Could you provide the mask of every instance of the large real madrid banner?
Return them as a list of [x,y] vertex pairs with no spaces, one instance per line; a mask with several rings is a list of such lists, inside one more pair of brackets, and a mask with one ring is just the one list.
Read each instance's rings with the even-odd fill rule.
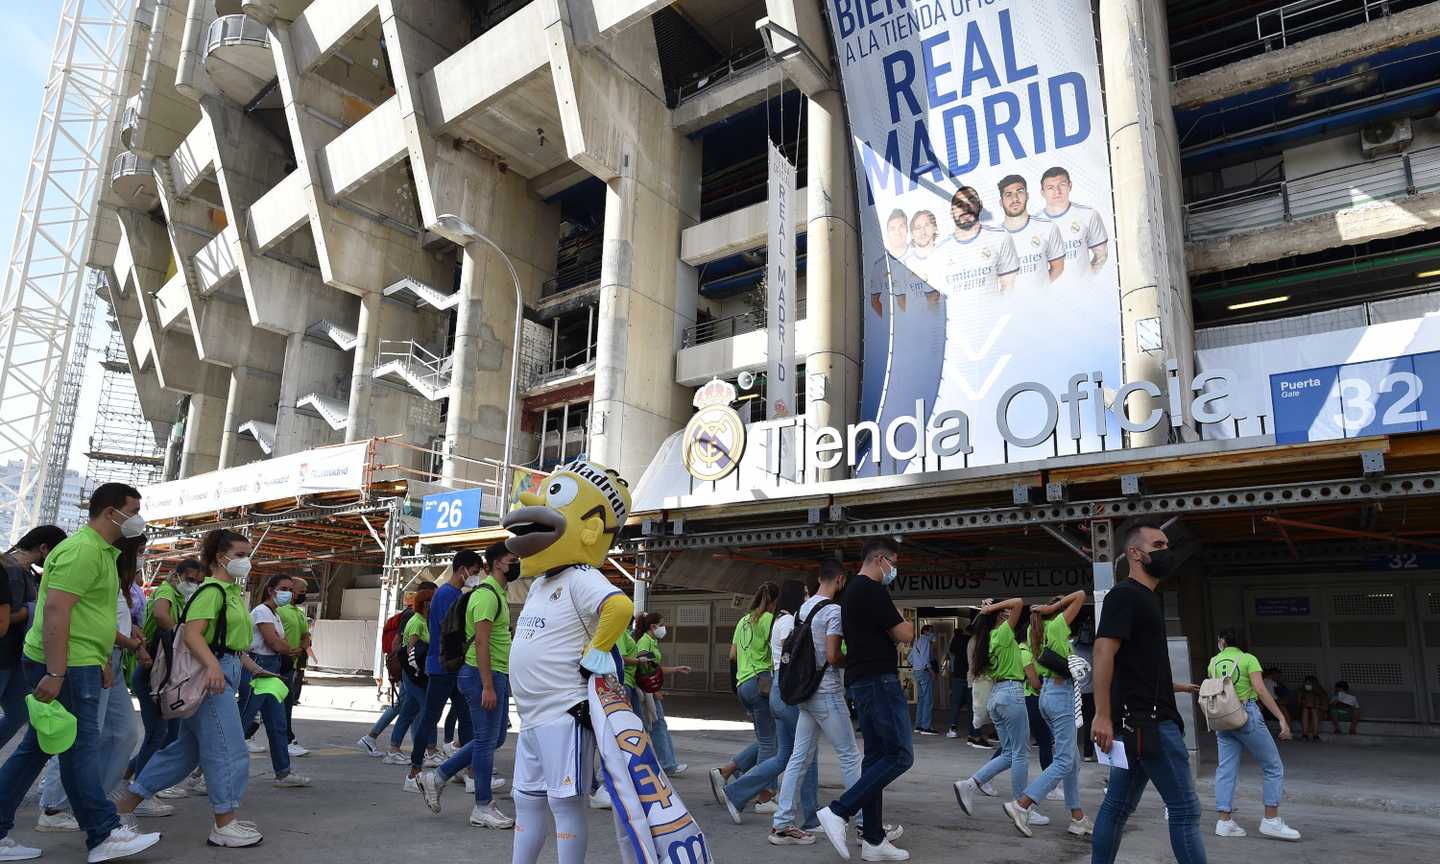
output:
[[[876,421],[878,437],[856,464],[860,475],[960,468],[1120,447],[1119,427],[1105,404],[1121,383],[1121,333],[1108,153],[1090,0],[827,0],[848,109],[862,227],[864,346],[861,420]],[[1066,396],[1057,405],[1026,382]],[[1090,374],[1084,385],[1071,386],[1077,372]]]

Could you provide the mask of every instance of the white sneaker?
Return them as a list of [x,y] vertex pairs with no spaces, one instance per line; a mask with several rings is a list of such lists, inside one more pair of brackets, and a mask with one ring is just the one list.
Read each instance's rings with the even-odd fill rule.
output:
[[392,751],[384,755],[381,764],[398,766],[410,764],[410,757],[399,751]]
[[123,826],[113,830],[101,844],[90,850],[87,856],[87,864],[91,864],[124,858],[140,853],[156,845],[161,840],[161,833],[138,833]]
[[999,797],[998,792],[990,782],[986,782],[982,784],[978,784],[978,788],[981,793],[988,797]]
[[256,754],[268,752],[268,745],[256,739],[253,738],[246,741],[246,747],[249,753]]
[[678,763],[673,770],[666,771],[666,774],[672,777],[678,777],[684,775],[688,769],[688,763]]
[[208,788],[207,783],[203,775],[199,775],[190,780],[187,785],[189,794],[198,797],[208,796]]
[[498,776],[492,776],[491,787],[492,792],[498,791],[504,788],[507,782],[505,778]]
[[828,806],[817,811],[816,815],[823,832],[842,859],[849,860],[851,856],[846,842],[845,833],[848,821],[835,814]]
[[[884,825],[885,833],[884,840],[892,843],[897,840],[903,835],[905,830],[903,826],[897,823],[893,824],[888,823]],[[857,841],[863,843],[864,841],[862,824],[856,824]]]
[[36,830],[40,832],[52,833],[71,832],[77,832],[81,830],[75,817],[69,811],[62,811],[54,814],[46,813],[42,807],[37,821]]
[[287,745],[287,751],[290,756],[296,758],[305,757],[311,752],[297,742],[293,742]]
[[0,861],[17,861],[39,859],[43,853],[41,849],[19,845],[12,839],[8,837],[0,840]]
[[311,785],[311,781],[308,777],[292,773],[282,777],[277,777],[272,784],[275,788],[304,788]]
[[954,793],[958,804],[964,813],[970,816],[974,816],[973,804],[974,794],[979,789],[973,778],[967,778],[953,783]]
[[433,771],[426,771],[418,775],[417,783],[426,805],[432,813],[440,814],[441,810],[441,797],[446,783]]
[[1284,840],[1293,842],[1301,839],[1301,833],[1287,825],[1279,816],[1272,818],[1263,818],[1260,824],[1260,833],[1264,836],[1274,839]]
[[911,857],[908,851],[897,848],[889,840],[885,840],[874,846],[861,842],[861,860],[866,861],[878,862],[883,861],[907,861]]
[[417,782],[417,777],[407,776],[402,787],[403,791],[417,794],[421,794],[421,789]]
[[1078,820],[1072,819],[1067,831],[1069,833],[1081,837],[1093,835],[1094,823],[1087,815]]
[[176,808],[172,805],[150,798],[142,801],[133,811],[133,815],[137,817],[152,818],[166,817],[172,815]]
[[385,754],[377,747],[378,741],[368,734],[357,740],[357,746],[368,755],[372,757],[379,758]]
[[496,829],[509,829],[514,827],[514,819],[504,814],[492,802],[487,805],[475,805],[472,809],[469,822],[472,826]]
[[434,769],[439,767],[444,761],[442,754],[438,753],[427,753],[422,762],[422,767],[428,769]]
[[1016,802],[1008,801],[1003,804],[1004,810],[1020,833],[1027,837],[1032,837],[1033,833],[1030,828],[1032,813],[1031,809],[1022,807]]
[[207,845],[220,847],[235,848],[241,848],[258,845],[263,841],[263,836],[254,823],[244,822],[237,819],[232,821],[223,827],[215,827],[213,823],[207,839]]
[[723,792],[727,781],[719,768],[712,768],[709,772],[710,785],[713,797],[715,798],[716,803],[723,806],[725,796]]
[[176,800],[188,797],[188,793],[183,786],[174,786],[156,793],[155,798],[165,800]]
[[1243,837],[1247,836],[1246,830],[1239,826],[1233,819],[1229,820],[1217,820],[1215,827],[1215,832],[1216,836],[1225,837]]
[[740,826],[743,822],[740,809],[738,809],[727,794],[722,799],[724,805],[733,823]]
[[1057,786],[1048,793],[1045,800],[1056,801],[1064,801],[1064,790]]
[[476,786],[475,783],[474,778],[467,774],[463,774],[461,782],[463,783],[464,790],[467,795],[474,795]]
[[772,800],[764,802],[758,802],[754,805],[753,810],[756,814],[773,814],[778,812],[778,803],[772,799]]
[[590,809],[605,810],[613,809],[613,802],[606,787],[600,786],[593,794],[589,796],[589,805]]
[[1032,826],[1045,826],[1051,823],[1050,818],[1038,810],[1038,805],[1033,805],[1030,809],[1030,819],[1029,824]]
[[953,739],[959,737],[958,732],[954,729],[949,729],[945,734],[946,739]]

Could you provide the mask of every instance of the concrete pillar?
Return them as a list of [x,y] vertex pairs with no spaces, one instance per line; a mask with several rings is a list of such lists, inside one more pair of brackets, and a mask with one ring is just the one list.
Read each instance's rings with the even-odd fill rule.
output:
[[[1163,4],[1158,0],[1100,0],[1102,57],[1114,194],[1117,261],[1120,277],[1125,381],[1149,380],[1166,391],[1166,360],[1177,359],[1184,381],[1193,375],[1193,330],[1181,232],[1178,141],[1173,125],[1168,78],[1168,46]],[[1149,446],[1170,441],[1171,423],[1163,422],[1148,433],[1130,433],[1130,446]],[[1135,392],[1127,405],[1130,417],[1143,418],[1153,409],[1150,395]],[[1156,408],[1166,409],[1164,397],[1154,400]],[[1159,331],[1158,345],[1148,334]]]
[[248,383],[250,371],[245,365],[231,368],[229,388],[225,404],[219,455],[219,469],[231,468],[236,462],[239,446],[238,426],[245,421],[241,414],[245,407],[245,391]]
[[194,393],[191,398],[187,415],[185,435],[181,456],[179,476],[184,478],[215,470],[219,464],[222,431],[227,399],[217,396]]
[[638,189],[632,166],[634,161],[626,158],[626,170],[607,183],[596,339],[595,376],[591,410],[590,457],[602,464],[618,468],[622,461],[621,443],[623,428],[629,344],[628,318],[633,269],[634,214]]
[[[807,212],[807,316],[812,336],[811,350],[806,358],[806,423],[811,429],[824,426],[841,428],[853,421],[860,377],[860,328],[859,239],[854,208],[853,175],[849,163],[850,146],[844,120],[842,96],[838,90],[830,89],[811,95],[807,108],[808,153]],[[816,480],[843,479],[847,470],[842,465],[828,471],[819,471]]]
[[477,363],[481,349],[479,328],[481,324],[483,311],[482,291],[483,257],[485,251],[479,243],[470,243],[463,248],[460,287],[461,298],[456,307],[456,319],[451,368],[451,381],[445,433],[445,455],[442,465],[442,483],[453,486],[457,478],[464,478],[468,474],[457,456],[470,456],[461,445],[461,436],[469,432],[470,424],[466,423],[467,408],[472,408],[475,400],[467,397],[473,390],[477,376]]
[[276,427],[274,451],[275,455],[286,455],[301,449],[298,444],[301,438],[296,403],[305,394],[300,392],[304,377],[301,372],[304,352],[305,336],[304,332],[293,332],[287,335],[276,414]]
[[345,436],[346,442],[352,442],[371,437],[374,426],[374,419],[371,409],[371,397],[374,385],[373,370],[378,352],[381,332],[380,323],[382,296],[379,292],[369,292],[362,295],[357,326],[357,339],[354,354],[348,408],[348,423]]

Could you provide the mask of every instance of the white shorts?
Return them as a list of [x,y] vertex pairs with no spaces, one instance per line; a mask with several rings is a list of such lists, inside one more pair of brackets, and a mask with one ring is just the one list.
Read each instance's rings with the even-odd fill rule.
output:
[[568,715],[539,727],[525,727],[518,733],[513,774],[512,789],[519,792],[561,798],[590,793],[593,771],[595,748],[592,729],[582,727],[576,719]]

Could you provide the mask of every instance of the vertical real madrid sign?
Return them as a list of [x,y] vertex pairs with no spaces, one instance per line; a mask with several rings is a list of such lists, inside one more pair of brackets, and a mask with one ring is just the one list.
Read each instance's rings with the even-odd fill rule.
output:
[[795,326],[797,281],[794,242],[793,208],[796,191],[796,169],[771,140],[768,149],[769,168],[768,227],[766,294],[768,343],[766,393],[767,420],[794,416],[796,412],[796,343]]

